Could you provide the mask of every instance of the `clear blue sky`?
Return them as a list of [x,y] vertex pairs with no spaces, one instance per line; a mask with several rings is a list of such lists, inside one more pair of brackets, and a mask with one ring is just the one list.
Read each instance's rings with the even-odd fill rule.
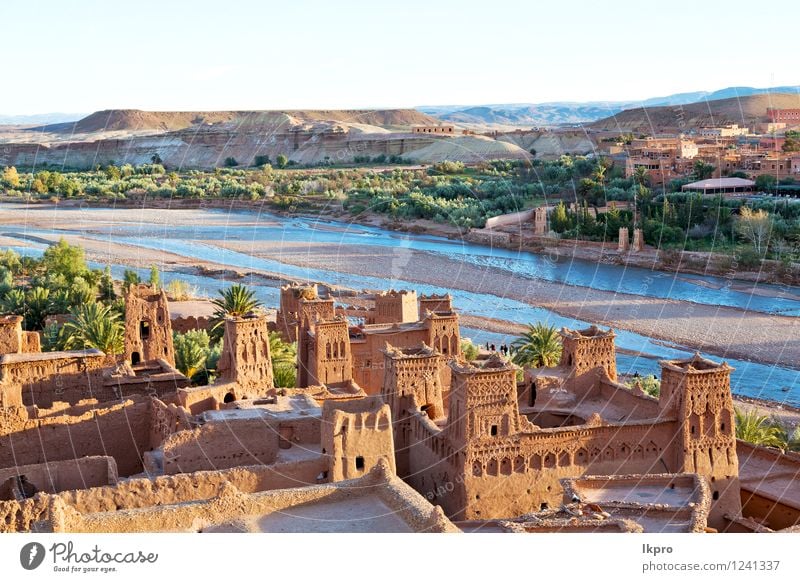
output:
[[404,107],[418,105],[638,99],[684,91],[711,90],[733,85],[764,86],[799,83],[797,32],[800,12],[795,1],[745,2],[730,0],[595,1],[435,0],[354,1],[143,0],[117,1],[81,0],[1,0],[0,13],[5,70],[0,113],[86,112],[108,108],[137,108],[153,110]]

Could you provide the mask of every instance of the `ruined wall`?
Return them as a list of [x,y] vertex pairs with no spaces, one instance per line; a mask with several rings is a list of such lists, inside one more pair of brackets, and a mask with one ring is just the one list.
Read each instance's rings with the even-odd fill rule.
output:
[[[322,457],[275,466],[237,467],[221,471],[209,471],[156,477],[152,479],[142,478],[122,481],[113,486],[99,487],[66,491],[58,495],[66,504],[83,513],[111,512],[119,510],[164,505],[211,498],[219,494],[225,484],[230,483],[243,492],[254,492],[295,487],[317,483],[317,476],[327,469],[327,460]],[[32,522],[49,518],[49,500],[45,495],[21,502],[0,501],[0,532],[30,531]]]
[[4,315],[0,317],[0,354],[34,353],[40,351],[40,338],[38,332],[24,331],[22,329],[23,317],[18,315]]
[[269,343],[267,319],[264,314],[226,319],[222,352],[218,365],[220,383],[229,382],[238,384],[236,394],[237,398],[256,397],[273,388],[273,374]]
[[3,417],[2,435],[0,439],[0,467],[4,468],[80,458],[86,456],[111,456],[115,459],[120,476],[127,476],[142,472],[142,453],[149,449],[150,439],[151,407],[148,399],[137,398],[102,408],[97,408],[75,416],[65,415],[32,419],[18,418],[12,421],[8,417]]
[[200,316],[186,316],[182,317],[173,317],[171,320],[171,324],[173,332],[184,333],[195,330],[209,330],[211,326],[211,322],[208,317]]
[[175,363],[172,330],[166,293],[162,290],[154,290],[148,285],[131,285],[125,300],[125,359],[128,363],[135,364],[151,360],[163,359],[173,367]]
[[426,414],[411,411],[400,428],[404,433],[402,440],[408,443],[408,471],[404,478],[408,484],[433,504],[440,505],[447,515],[461,516],[467,504],[465,481],[464,453],[453,447],[444,434]]
[[40,492],[53,493],[75,489],[82,489],[107,485],[114,485],[117,481],[117,468],[115,460],[111,457],[105,456],[90,456],[80,458],[0,469],[0,485],[8,479],[24,475]]
[[0,357],[0,401],[6,402],[5,406],[14,406],[19,399],[26,406],[36,405],[41,408],[51,408],[57,401],[75,405],[82,400],[94,399],[100,402],[118,401],[138,395],[150,395],[168,399],[175,395],[178,388],[188,385],[188,379],[162,361],[150,361],[155,364],[149,368],[139,366],[137,376],[129,370],[115,370],[109,363],[108,357],[97,349],[27,354],[7,354]]
[[279,430],[277,424],[258,417],[258,419],[233,419],[222,422],[210,422],[196,429],[183,431],[167,436],[162,445],[164,474],[224,469],[243,465],[262,464],[266,465],[274,463],[277,457],[279,446]]
[[317,357],[310,354],[315,348],[313,339],[308,333],[316,322],[332,321],[335,317],[334,301],[330,299],[304,299],[301,295],[297,302],[297,361],[298,365],[297,386],[302,387],[318,383],[311,380],[311,373],[310,368],[317,364],[313,360]]
[[[409,438],[411,443],[411,484],[439,505],[454,519],[482,519],[511,517],[557,505],[561,495],[560,479],[588,474],[664,473],[672,470],[668,463],[674,454],[674,436],[678,427],[673,420],[657,421],[650,419],[621,423],[605,423],[597,416],[580,426],[539,430],[519,415],[514,368],[495,356],[480,367],[450,363],[453,375],[447,424],[442,430],[419,414],[411,417]],[[457,470],[456,474],[443,474],[442,462]]]
[[[106,356],[97,349],[33,354],[7,354],[0,357],[0,391],[19,391],[24,405],[35,405],[45,408],[51,406],[56,401],[75,403],[86,398],[96,398],[100,400],[112,400],[118,398],[113,389],[105,385],[104,370]],[[9,400],[15,399],[9,395]]]
[[355,478],[363,475],[372,469],[382,458],[387,462],[395,474],[395,462],[390,409],[378,398],[365,398],[356,400],[342,401],[326,401],[323,406],[322,450],[329,460],[328,478],[333,481]]
[[598,383],[599,391],[599,395],[602,400],[612,406],[625,410],[625,419],[629,420],[642,419],[656,419],[659,415],[660,409],[658,399],[649,396],[643,393],[638,393],[634,390],[628,389],[623,385],[609,380],[603,376]]
[[298,328],[300,320],[300,299],[313,300],[318,298],[318,288],[316,284],[308,285],[290,284],[281,287],[279,308],[276,315],[276,323],[277,329],[283,337],[284,341],[291,342],[298,341]]
[[493,442],[484,440],[471,443],[465,459],[466,473],[463,481],[468,502],[462,511],[466,519],[509,517],[558,505],[561,495],[560,479],[584,475],[639,474],[663,473],[670,470],[664,459],[669,455],[675,426],[672,422],[658,423],[646,422],[592,427],[587,426],[543,430]]

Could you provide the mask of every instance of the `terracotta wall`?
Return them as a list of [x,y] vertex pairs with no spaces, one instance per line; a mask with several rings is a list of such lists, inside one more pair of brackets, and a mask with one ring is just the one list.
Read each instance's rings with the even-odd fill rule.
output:
[[80,489],[115,484],[117,480],[117,468],[115,460],[111,457],[105,456],[92,456],[32,465],[25,465],[0,469],[0,484],[10,478],[24,475],[27,479],[31,483],[41,492],[54,493],[74,489]]
[[196,429],[178,432],[166,438],[163,444],[163,469],[165,474],[222,469],[243,465],[274,463],[277,457],[279,445],[279,428],[277,423],[259,419],[241,419],[208,423]]
[[128,476],[142,471],[142,453],[149,449],[150,438],[151,408],[148,400],[139,399],[122,402],[109,407],[92,410],[77,416],[60,416],[23,420],[7,424],[5,428],[14,431],[0,436],[0,467],[6,468],[32,464],[73,459],[93,455],[105,455],[115,457],[120,476]]

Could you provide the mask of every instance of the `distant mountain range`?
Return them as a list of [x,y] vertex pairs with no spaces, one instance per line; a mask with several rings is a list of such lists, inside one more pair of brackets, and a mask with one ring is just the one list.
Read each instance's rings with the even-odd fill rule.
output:
[[674,106],[725,99],[746,97],[765,94],[797,94],[800,99],[800,86],[781,86],[765,88],[741,87],[730,87],[712,92],[704,91],[680,93],[662,97],[628,101],[558,102],[511,104],[494,104],[475,106],[421,106],[416,109],[450,123],[474,125],[543,126],[569,124],[590,123],[619,113],[626,110],[648,107]]

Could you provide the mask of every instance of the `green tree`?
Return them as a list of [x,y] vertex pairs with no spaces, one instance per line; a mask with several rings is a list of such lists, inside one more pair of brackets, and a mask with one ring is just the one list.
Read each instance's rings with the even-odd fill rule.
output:
[[737,438],[755,445],[775,447],[780,448],[783,443],[781,437],[781,427],[777,425],[771,420],[769,416],[759,414],[757,410],[751,409],[745,412],[738,408],[735,409],[736,432]]
[[572,222],[567,212],[566,206],[563,201],[560,201],[553,210],[550,218],[551,226],[554,232],[558,233],[562,233],[572,228]]
[[643,166],[637,166],[634,171],[633,176],[635,183],[641,186],[647,186],[649,178],[647,169]]
[[107,265],[104,270],[99,283],[101,301],[112,301],[117,298],[114,288],[114,283],[111,272],[111,268]]
[[17,169],[13,166],[5,167],[2,176],[2,181],[4,185],[8,188],[14,189],[20,187],[20,178]]
[[173,333],[176,368],[187,377],[196,382],[207,376],[208,371],[206,366],[211,349],[210,345],[211,341],[206,330],[192,330],[185,333]]
[[288,157],[283,154],[279,154],[276,159],[276,163],[278,167],[282,169],[285,168],[288,164]]
[[212,318],[212,336],[217,337],[221,337],[223,330],[224,321],[226,316],[240,317],[255,311],[262,306],[262,302],[255,297],[255,292],[240,284],[235,284],[227,289],[218,291],[221,297],[211,301],[216,308]]
[[295,386],[297,370],[296,369],[297,347],[296,343],[288,343],[283,341],[279,332],[269,332],[269,338],[271,359],[273,368],[274,386],[280,388],[290,388]]
[[781,443],[780,447],[785,451],[800,452],[800,426],[798,426],[791,432],[784,427],[781,427],[779,437]]
[[154,290],[158,290],[160,287],[160,274],[157,265],[151,263],[150,270],[149,283]]
[[756,187],[758,191],[764,192],[768,192],[774,189],[777,184],[777,180],[775,176],[767,174],[763,174],[756,177],[755,182]]
[[787,153],[800,151],[800,139],[792,137],[787,136],[782,147],[782,151]]
[[561,338],[555,327],[539,322],[535,324],[529,324],[526,332],[512,343],[513,362],[521,366],[526,366],[535,368],[556,366],[560,360],[562,348]]
[[123,290],[127,293],[131,287],[137,285],[141,283],[141,279],[139,275],[134,271],[126,269],[123,274]]
[[124,350],[124,326],[117,312],[102,303],[94,302],[74,307],[70,313],[70,321],[64,324],[65,342],[67,349],[80,349],[95,348],[110,356],[121,354]]
[[226,157],[223,163],[224,167],[235,167],[239,165],[237,160],[233,157]]
[[31,331],[44,329],[44,320],[51,312],[51,308],[50,293],[49,289],[42,287],[35,287],[28,292],[26,296],[27,308],[24,315],[25,319],[24,325],[25,329]]
[[479,353],[479,348],[468,339],[461,340],[461,350],[462,354],[467,361],[472,361],[476,359]]
[[700,160],[695,160],[693,167],[693,179],[698,180],[702,180],[710,178],[713,174],[715,167]]
[[72,282],[76,277],[87,275],[88,270],[84,257],[84,250],[80,247],[70,245],[63,237],[57,243],[49,246],[45,251],[42,258],[42,265],[48,274],[53,275],[62,275],[68,282]]
[[659,397],[660,393],[660,380],[653,375],[642,378],[636,378],[628,381],[626,385],[631,388],[638,387],[647,394],[654,397]]
[[759,258],[763,258],[766,253],[772,229],[772,220],[768,212],[764,210],[754,210],[746,206],[740,207],[740,215],[736,225],[737,232],[744,238],[752,244],[755,251]]
[[3,314],[12,315],[19,315],[24,316],[26,311],[26,298],[24,292],[20,289],[12,289],[7,292],[0,303],[0,310]]

